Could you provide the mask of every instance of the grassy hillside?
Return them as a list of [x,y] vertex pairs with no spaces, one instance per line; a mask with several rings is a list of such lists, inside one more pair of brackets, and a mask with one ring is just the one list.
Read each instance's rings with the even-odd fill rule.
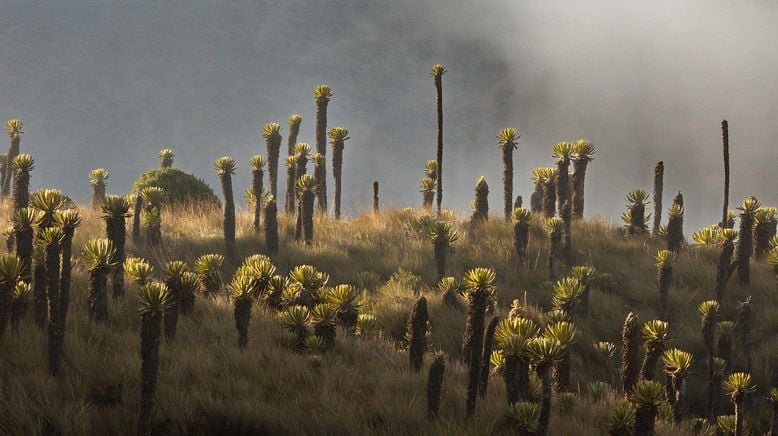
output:
[[[319,356],[291,350],[288,336],[272,310],[254,304],[247,349],[239,350],[231,301],[225,296],[212,301],[198,297],[193,315],[180,319],[177,339],[162,343],[156,414],[159,434],[484,434],[506,431],[506,392],[501,377],[491,377],[487,397],[480,399],[473,419],[464,418],[467,369],[459,361],[466,312],[443,304],[434,288],[436,274],[431,243],[417,226],[418,210],[388,210],[379,216],[367,215],[340,221],[316,218],[314,244],[310,247],[293,242],[293,217],[280,217],[281,248],[272,260],[282,274],[299,264],[311,264],[330,275],[329,285],[348,283],[363,287],[362,310],[376,316],[376,329],[357,338],[339,330],[335,349]],[[78,263],[74,268],[70,315],[66,329],[63,377],[54,380],[47,372],[46,339],[28,316],[18,332],[4,335],[0,360],[0,434],[133,434],[139,407],[140,365],[136,289],[130,284],[126,298],[109,300],[110,325],[97,325],[88,319],[86,308],[87,274]],[[549,434],[604,434],[610,408],[623,395],[610,389],[601,400],[592,398],[587,389],[588,382],[616,380],[615,362],[607,363],[592,345],[597,341],[619,342],[625,316],[633,310],[642,322],[657,318],[658,298],[653,257],[665,244],[649,238],[626,238],[606,220],[587,220],[573,223],[573,265],[594,265],[599,276],[592,291],[589,318],[574,318],[581,335],[572,350],[572,384],[576,397],[554,402]],[[484,266],[496,269],[496,313],[505,316],[513,300],[527,298],[529,312],[537,315],[551,308],[551,286],[545,261],[549,245],[539,217],[534,217],[528,250],[529,266],[519,268],[513,253],[511,226],[495,216],[476,229],[454,215],[448,215],[462,234],[448,262],[449,274],[460,278],[470,268]],[[692,352],[696,358],[687,382],[689,413],[703,415],[706,395],[705,352],[697,305],[712,298],[718,249],[686,246],[678,256],[670,294],[670,334],[673,346]],[[774,275],[766,264],[754,263],[751,286],[739,287],[732,281],[721,305],[720,320],[735,320],[737,301],[752,295],[754,306],[754,376],[758,389],[753,399],[751,427],[757,434],[767,431],[770,417],[765,397],[778,363],[778,302]],[[224,253],[220,210],[193,206],[162,210],[164,248],[150,251],[127,244],[128,253],[146,258],[160,271],[163,262],[178,258],[191,264],[203,253]],[[448,355],[439,419],[426,419],[426,381],[431,351],[421,372],[411,372],[402,341],[411,307],[420,294],[427,297],[430,314],[430,348]],[[264,252],[264,240],[251,235],[251,216],[244,210],[237,218],[237,248],[241,257]],[[75,231],[74,254],[89,239],[103,236],[103,223],[98,214],[82,207],[83,224]],[[657,428],[660,434],[687,434],[691,424],[685,421],[679,428],[660,418]],[[732,370],[745,365],[737,337]],[[225,283],[231,277],[235,264],[224,269]],[[728,399],[721,398],[724,411],[732,413]],[[9,216],[6,204],[1,216]]]

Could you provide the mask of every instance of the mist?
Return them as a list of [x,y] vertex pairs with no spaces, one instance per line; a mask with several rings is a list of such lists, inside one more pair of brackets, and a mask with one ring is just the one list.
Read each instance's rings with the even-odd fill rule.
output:
[[665,205],[679,189],[685,195],[687,231],[719,220],[722,198],[721,119],[729,120],[732,161],[731,205],[752,194],[767,204],[778,204],[774,169],[778,156],[778,3],[767,1],[589,1],[585,2],[488,0],[479,2],[440,0],[346,1],[174,1],[162,2],[77,0],[36,2],[1,0],[0,15],[0,120],[18,117],[26,122],[21,151],[35,156],[31,188],[56,187],[82,203],[90,196],[88,172],[101,166],[109,170],[108,192],[125,193],[139,173],[158,165],[157,152],[170,147],[177,153],[175,166],[201,177],[220,193],[212,161],[227,154],[240,163],[234,189],[241,193],[249,184],[248,157],[267,153],[260,134],[263,123],[280,122],[286,137],[286,117],[293,112],[304,116],[299,141],[314,144],[314,85],[328,83],[335,94],[329,106],[329,127],[347,126],[351,133],[344,155],[343,210],[352,215],[370,209],[371,181],[380,181],[382,205],[419,206],[418,184],[425,161],[435,156],[435,92],[428,68],[434,63],[444,63],[444,206],[465,213],[473,196],[473,182],[483,174],[490,184],[492,211],[501,211],[501,156],[494,137],[501,127],[518,127],[522,136],[515,157],[515,192],[529,200],[531,167],[552,165],[551,147],[562,140],[590,139],[598,150],[587,174],[586,214],[617,219],[624,207],[624,195],[633,188],[651,189],[655,161],[665,161]]

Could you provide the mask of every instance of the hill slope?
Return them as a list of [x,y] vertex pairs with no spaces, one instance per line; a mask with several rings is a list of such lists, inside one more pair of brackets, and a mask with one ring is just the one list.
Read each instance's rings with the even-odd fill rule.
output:
[[[339,330],[335,349],[321,356],[295,352],[288,345],[288,337],[271,310],[254,305],[247,349],[239,351],[230,300],[223,296],[213,301],[198,298],[193,315],[181,319],[176,340],[162,343],[157,409],[159,431],[166,434],[326,434],[488,434],[505,429],[505,392],[501,377],[492,377],[486,397],[480,400],[474,419],[466,420],[464,411],[467,370],[459,361],[466,312],[444,305],[434,290],[435,270],[431,243],[418,230],[416,210],[391,210],[379,216],[365,215],[339,222],[317,218],[314,246],[308,247],[294,242],[292,217],[280,217],[281,250],[273,259],[281,274],[300,264],[311,264],[330,275],[330,285],[349,283],[364,287],[363,310],[376,315],[377,331],[356,338]],[[133,287],[123,300],[110,300],[110,326],[91,324],[86,311],[87,274],[79,264],[73,270],[71,313],[66,330],[64,376],[56,381],[47,374],[45,335],[37,330],[29,316],[18,333],[5,335],[0,363],[0,433],[124,434],[134,432],[139,404],[139,320]],[[608,391],[602,400],[591,399],[585,384],[599,380],[614,380],[615,373],[593,347],[593,341],[611,341],[619,345],[621,328],[628,311],[638,313],[641,323],[655,318],[658,304],[653,256],[664,246],[654,239],[626,239],[606,221],[586,221],[573,224],[573,265],[594,265],[600,277],[592,292],[589,318],[575,318],[581,334],[572,351],[572,388],[579,393],[571,407],[555,402],[549,434],[603,434],[610,407],[621,395]],[[521,299],[525,290],[532,314],[550,309],[551,292],[545,262],[547,239],[537,216],[532,224],[527,267],[518,268],[513,252],[510,226],[496,217],[473,231],[454,217],[461,234],[448,265],[450,274],[459,277],[471,267],[489,266],[497,272],[497,314],[506,315],[513,299]],[[706,389],[703,345],[697,306],[701,301],[712,299],[717,251],[702,247],[685,247],[677,261],[670,296],[670,333],[674,346],[695,354],[687,393],[689,410],[699,416],[704,413]],[[754,306],[754,376],[760,391],[752,397],[763,398],[778,362],[778,321],[775,279],[766,265],[755,264],[751,287],[731,286],[722,304],[720,319],[734,320],[737,301],[752,295]],[[128,252],[148,259],[158,268],[165,260],[182,259],[191,265],[202,253],[223,252],[220,210],[190,207],[163,211],[163,250],[148,251],[128,244]],[[429,303],[431,348],[443,351],[450,357],[445,374],[439,420],[426,420],[426,377],[430,354],[421,373],[412,373],[401,345],[409,312],[418,295],[425,295]],[[249,213],[238,213],[238,250],[241,256],[264,252],[264,241],[251,235]],[[103,236],[103,223],[98,214],[82,208],[83,224],[76,232],[74,253],[87,239]],[[752,430],[766,431],[768,416],[765,401],[755,402]],[[686,423],[679,429],[660,419],[657,426],[661,434],[685,434]],[[732,368],[742,368],[745,362],[737,338]],[[731,414],[728,399],[722,398],[723,410]],[[234,265],[224,271],[225,282],[231,277]]]

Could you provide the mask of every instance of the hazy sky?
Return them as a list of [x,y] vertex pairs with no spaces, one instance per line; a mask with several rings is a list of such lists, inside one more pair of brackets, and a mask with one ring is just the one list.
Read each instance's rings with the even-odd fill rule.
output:
[[483,174],[491,185],[491,209],[501,211],[501,156],[494,139],[498,128],[517,127],[523,136],[516,154],[516,193],[529,197],[531,167],[552,165],[550,150],[555,142],[587,137],[598,149],[587,179],[587,214],[619,218],[627,191],[637,187],[651,188],[654,162],[665,160],[666,206],[675,190],[685,191],[688,229],[716,221],[720,213],[722,184],[720,122],[729,119],[732,154],[732,204],[752,193],[768,204],[778,204],[775,174],[778,151],[778,1],[632,1],[492,0],[467,2],[450,0],[211,1],[0,1],[0,118],[20,117],[26,122],[21,151],[35,155],[32,188],[56,186],[81,202],[89,199],[88,171],[101,166],[111,171],[108,190],[125,193],[139,172],[158,165],[157,151],[168,146],[176,152],[176,166],[202,177],[219,193],[212,162],[221,155],[231,155],[240,163],[235,189],[241,193],[249,183],[248,157],[266,153],[260,130],[264,122],[277,121],[286,128],[286,116],[297,111],[304,117],[300,140],[314,144],[313,89],[317,83],[329,83],[334,93],[329,112],[329,126],[349,127],[352,139],[346,144],[344,171],[344,209],[353,212],[369,208],[370,182],[380,180],[383,202],[404,206],[421,204],[417,186],[425,161],[435,155],[435,94],[428,67],[443,62],[449,71],[444,77],[445,149],[444,166],[444,206],[467,211],[476,177]]

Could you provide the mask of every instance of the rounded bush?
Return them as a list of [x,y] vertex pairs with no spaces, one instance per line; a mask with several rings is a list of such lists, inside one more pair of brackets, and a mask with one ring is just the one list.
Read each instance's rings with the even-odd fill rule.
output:
[[203,202],[212,203],[220,206],[220,201],[211,188],[202,180],[192,175],[175,168],[156,168],[141,174],[133,184],[131,190],[131,194],[135,194],[144,188],[153,186],[162,188],[166,195],[166,202],[172,203]]

